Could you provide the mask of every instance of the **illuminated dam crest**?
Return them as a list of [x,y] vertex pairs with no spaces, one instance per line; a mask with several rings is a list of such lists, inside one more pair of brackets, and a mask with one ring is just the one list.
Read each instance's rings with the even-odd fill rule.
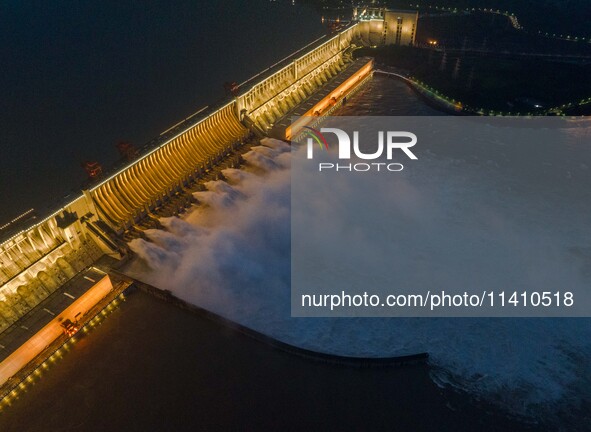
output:
[[32,210],[0,228],[0,338],[19,327],[20,320],[42,311],[46,303],[68,282],[78,277],[105,255],[122,261],[131,254],[126,241],[143,236],[143,230],[160,226],[158,217],[176,214],[194,202],[191,187],[213,173],[214,167],[240,160],[239,150],[246,143],[254,143],[267,135],[289,139],[294,131],[289,129],[288,121],[293,115],[309,116],[313,123],[318,116],[330,114],[340,102],[373,76],[373,60],[367,59],[353,60],[352,52],[356,47],[375,43],[376,37],[385,34],[386,20],[382,15],[383,26],[375,26],[375,18],[359,18],[332,35],[320,38],[240,85],[224,103],[199,112],[173,127],[145,146],[138,158],[93,185],[46,217],[38,219]]

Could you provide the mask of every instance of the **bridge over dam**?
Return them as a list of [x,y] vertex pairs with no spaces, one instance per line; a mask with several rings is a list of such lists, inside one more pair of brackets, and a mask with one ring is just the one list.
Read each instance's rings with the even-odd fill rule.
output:
[[11,332],[33,314],[45,314],[43,304],[53,296],[60,295],[60,287],[82,276],[92,265],[105,256],[123,260],[130,254],[125,241],[141,235],[145,228],[158,226],[158,216],[177,214],[178,210],[191,204],[192,192],[216,173],[216,167],[233,166],[244,149],[264,136],[276,136],[284,138],[291,115],[321,116],[329,114],[344,98],[373,75],[372,59],[353,61],[352,52],[356,46],[367,44],[369,27],[363,21],[355,21],[333,35],[322,37],[240,85],[233,94],[220,104],[197,113],[168,130],[142,148],[140,155],[128,164],[113,171],[47,216],[41,217],[29,211],[0,228],[0,352],[4,349],[2,336]]

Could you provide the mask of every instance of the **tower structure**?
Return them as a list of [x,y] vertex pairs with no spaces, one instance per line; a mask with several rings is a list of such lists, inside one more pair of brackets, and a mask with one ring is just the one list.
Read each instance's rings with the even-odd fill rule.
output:
[[374,46],[395,44],[396,45],[413,45],[415,42],[418,17],[418,11],[408,10],[393,10],[385,8],[367,7],[358,7],[354,8],[353,19],[359,23],[357,27],[358,35],[365,45]]

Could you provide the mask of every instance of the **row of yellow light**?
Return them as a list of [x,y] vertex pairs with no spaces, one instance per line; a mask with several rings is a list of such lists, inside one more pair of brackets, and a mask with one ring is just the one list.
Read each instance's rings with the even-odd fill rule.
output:
[[[461,9],[449,7],[427,5],[426,8],[457,13],[457,12],[462,11],[470,12],[471,11],[476,11],[499,14],[507,17],[511,20],[513,27],[519,30],[525,30],[524,27],[520,25],[517,17],[515,14],[508,11],[502,11],[498,9],[478,8],[469,8]],[[554,38],[564,40],[577,42],[582,41],[591,43],[591,37],[586,38],[577,36],[552,34],[538,30],[537,34],[550,38]],[[409,4],[412,7],[420,8],[420,4]]]
[[[417,86],[427,91],[436,97],[452,105],[456,108],[461,108],[466,111],[482,115],[495,116],[521,116],[525,115],[530,116],[546,114],[554,112],[560,112],[562,109],[585,105],[591,103],[591,98],[583,99],[576,103],[572,103],[564,104],[559,107],[548,108],[548,109],[534,113],[530,112],[526,114],[520,113],[504,112],[484,109],[482,108],[472,108],[441,93],[437,90],[420,81],[409,76],[408,80]],[[559,113],[563,116],[566,114]]]
[[[248,93],[264,83],[265,81],[270,80],[274,77],[303,59],[311,53],[311,52],[319,50],[327,46],[338,38],[344,33],[350,30],[358,24],[353,24],[317,47],[313,50],[295,59],[287,65],[277,71],[272,75],[253,85],[252,85],[250,89],[241,96],[247,95]],[[325,34],[304,47],[290,54],[261,72],[257,74],[237,86],[240,87],[257,77],[266,73],[296,54],[317,43],[317,42],[325,37]],[[340,47],[337,47],[337,53],[334,55],[338,54]],[[322,64],[318,66],[319,68]]]
[[[196,127],[203,122],[236,102],[230,101],[212,113],[203,118],[194,124],[184,129],[173,137],[169,139],[156,148],[152,149],[152,150],[121,169],[117,172],[97,185],[90,189],[91,192],[99,188],[120,174],[141,161],[168,144],[183,134]],[[320,45],[317,49],[327,45],[340,36],[339,34]],[[308,47],[316,42],[315,41],[296,51],[296,53]],[[282,61],[282,60],[269,67],[267,70],[271,69]],[[293,61],[297,61],[305,57],[308,53]],[[256,87],[260,82],[252,86],[252,88]],[[346,29],[340,33],[343,33],[350,29]],[[317,40],[322,39],[322,37],[317,39]],[[277,72],[278,74],[281,70]]]
[[[323,35],[311,42],[305,46],[295,51],[276,62],[262,71],[252,76],[244,81],[237,86],[241,87],[249,82],[273,69],[273,68],[304,50],[320,41],[322,39],[326,37],[326,35]],[[294,62],[299,60],[306,55],[294,60]],[[257,83],[250,88],[252,88],[261,83]],[[323,45],[323,44],[318,47]]]
[[[75,335],[68,339],[28,375],[16,385],[0,399],[0,411],[7,407],[11,406],[13,401],[18,399],[19,394],[25,392],[27,388],[42,376],[44,371],[48,370],[51,364],[62,358],[66,352],[70,351],[71,347],[78,341]],[[121,301],[125,301],[125,295],[122,293],[111,302],[83,326],[79,331],[87,333],[93,330],[97,325],[101,324],[107,314],[112,313],[120,303]]]
[[76,198],[58,210],[57,210],[42,220],[37,223],[32,225],[25,229],[21,230],[8,239],[4,241],[0,244],[0,248],[9,243],[23,234],[27,232],[31,231],[39,226],[40,226],[49,220],[57,215],[65,209],[66,209],[72,205],[78,200],[82,198],[85,195],[81,195]]
[[11,221],[1,226],[0,225],[0,230],[2,230],[6,228],[12,224],[15,223],[32,212],[34,211],[33,207],[25,212],[11,220]]

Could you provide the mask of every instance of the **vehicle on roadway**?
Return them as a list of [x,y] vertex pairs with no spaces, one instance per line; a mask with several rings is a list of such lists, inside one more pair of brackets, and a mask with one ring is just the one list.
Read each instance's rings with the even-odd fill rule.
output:
[[80,327],[78,323],[79,322],[73,322],[69,319],[65,319],[61,324],[61,328],[62,327],[65,334],[69,337],[73,336],[79,329]]

